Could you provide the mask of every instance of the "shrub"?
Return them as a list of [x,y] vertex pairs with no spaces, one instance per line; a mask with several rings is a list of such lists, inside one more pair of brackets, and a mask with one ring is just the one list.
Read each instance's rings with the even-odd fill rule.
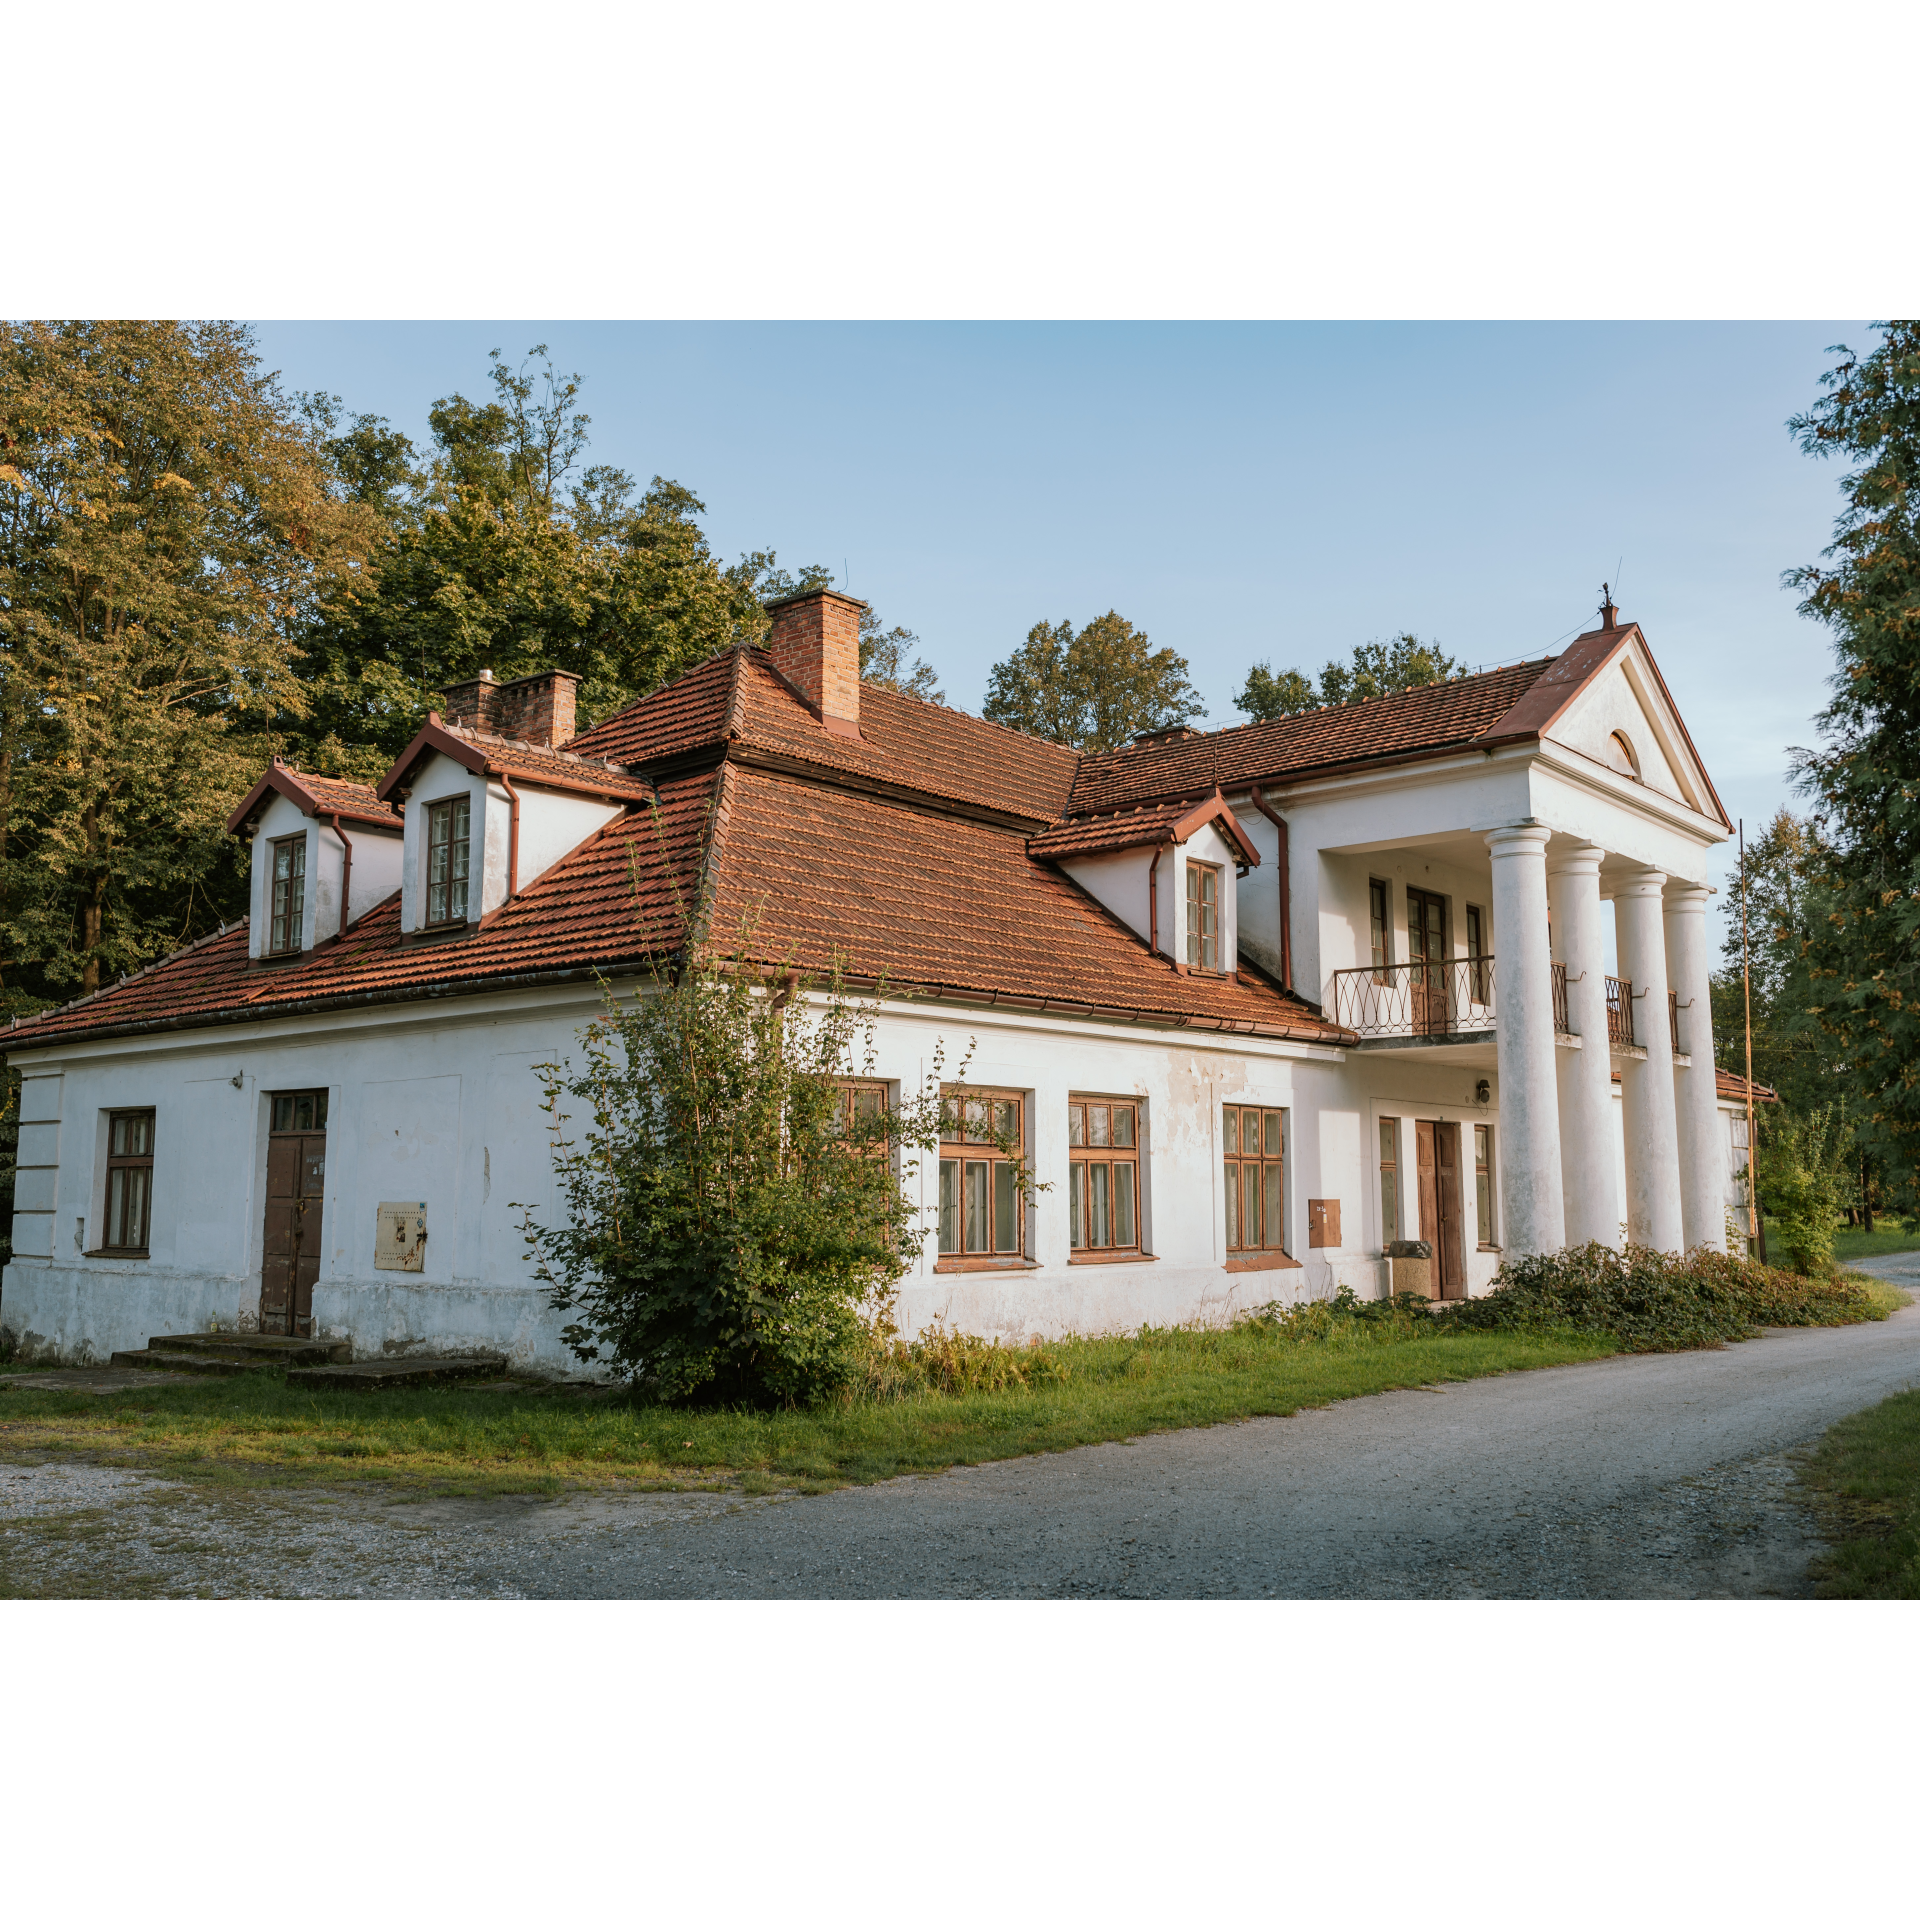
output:
[[1766,1112],[1759,1129],[1758,1191],[1780,1250],[1791,1270],[1804,1275],[1825,1274],[1833,1270],[1833,1238],[1844,1218],[1851,1183],[1845,1166],[1852,1135],[1841,1106],[1837,1104],[1797,1117],[1783,1110]]
[[[556,1308],[576,1314],[562,1335],[583,1362],[610,1364],[652,1401],[797,1406],[846,1392],[860,1378],[872,1310],[899,1278],[922,1228],[895,1166],[898,1149],[938,1150],[938,1092],[871,1110],[848,1098],[847,1078],[873,1071],[873,1008],[845,997],[838,982],[789,979],[776,991],[741,965],[703,958],[607,1010],[583,1032],[583,1064],[541,1068],[555,1137],[553,1157],[562,1219],[548,1224],[522,1208],[539,1273]],[[580,1102],[591,1122],[581,1138],[568,1138],[562,1102]]]
[[1748,1338],[1762,1325],[1836,1325],[1886,1317],[1864,1287],[1848,1280],[1783,1272],[1706,1248],[1681,1256],[1632,1245],[1620,1250],[1592,1241],[1584,1246],[1510,1262],[1501,1268],[1490,1294],[1446,1308],[1445,1323],[1458,1328],[1558,1327],[1609,1334],[1628,1352],[1667,1351],[1713,1346]]

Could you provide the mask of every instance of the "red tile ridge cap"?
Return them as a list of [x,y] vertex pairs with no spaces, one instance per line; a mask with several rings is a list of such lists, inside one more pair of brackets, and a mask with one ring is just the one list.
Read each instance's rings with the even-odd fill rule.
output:
[[[275,756],[267,769],[231,813],[226,824],[226,833],[240,833],[273,793],[289,799],[308,817],[336,813],[370,826],[400,827],[403,817],[373,786],[332,776],[306,774]],[[345,787],[365,796],[363,805],[344,804],[306,784],[313,780],[324,780],[330,785]]]

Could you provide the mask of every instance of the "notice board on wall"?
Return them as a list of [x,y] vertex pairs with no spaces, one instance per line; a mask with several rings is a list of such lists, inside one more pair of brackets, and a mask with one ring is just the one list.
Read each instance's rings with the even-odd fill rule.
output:
[[376,1241],[374,1265],[377,1270],[423,1272],[427,1233],[426,1202],[380,1202],[377,1209]]

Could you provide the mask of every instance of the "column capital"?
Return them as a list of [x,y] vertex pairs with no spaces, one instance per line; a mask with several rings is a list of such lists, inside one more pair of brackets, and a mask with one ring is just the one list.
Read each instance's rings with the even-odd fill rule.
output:
[[1668,915],[1704,915],[1713,889],[1702,883],[1682,882],[1672,886],[1664,892],[1664,906]]
[[1564,843],[1551,853],[1548,863],[1549,874],[1592,878],[1597,881],[1601,865],[1605,857],[1605,849],[1589,843]]
[[1508,856],[1543,857],[1551,834],[1550,829],[1536,822],[1529,821],[1492,829],[1484,834],[1485,841],[1494,857]]
[[1627,872],[1615,878],[1609,890],[1615,898],[1633,898],[1664,897],[1667,876],[1663,871],[1649,867]]

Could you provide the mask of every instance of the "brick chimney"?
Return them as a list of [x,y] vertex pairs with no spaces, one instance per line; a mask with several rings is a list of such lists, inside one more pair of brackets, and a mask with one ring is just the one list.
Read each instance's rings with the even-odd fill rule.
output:
[[549,670],[502,685],[498,697],[499,731],[512,738],[539,746],[564,749],[575,735],[576,692],[581,676],[562,670]]
[[448,723],[479,732],[497,732],[496,707],[500,688],[490,670],[483,669],[477,677],[442,688],[442,716]]
[[576,692],[581,676],[562,670],[549,670],[505,683],[496,683],[490,670],[483,669],[478,676],[443,689],[443,718],[453,725],[545,747],[564,748],[575,735]]
[[867,604],[830,589],[816,589],[771,603],[772,626],[768,648],[773,664],[818,711],[827,732],[858,739],[860,698],[859,619]]

